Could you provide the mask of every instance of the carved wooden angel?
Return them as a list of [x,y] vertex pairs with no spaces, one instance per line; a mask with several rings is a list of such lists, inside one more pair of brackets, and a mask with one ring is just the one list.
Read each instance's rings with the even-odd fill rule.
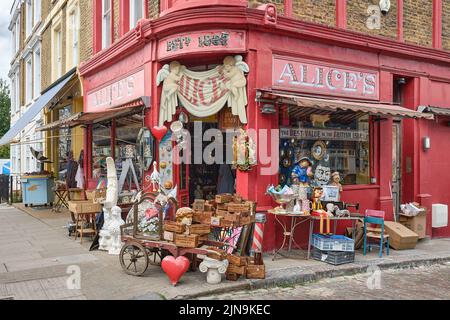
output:
[[247,123],[246,108],[248,102],[246,88],[247,82],[246,78],[244,74],[249,72],[249,67],[243,60],[242,56],[238,55],[234,57],[228,55],[224,60],[223,66],[219,70],[224,75],[227,80],[224,85],[230,91],[230,95],[228,99],[228,105],[232,110],[232,114],[239,116],[241,123]]
[[179,62],[175,61],[168,64],[164,65],[162,69],[158,72],[157,79],[157,87],[163,82],[163,91],[162,89],[160,108],[159,126],[163,126],[165,121],[172,121],[172,117],[176,112],[176,108],[178,105],[177,93],[179,88],[179,83],[182,77],[182,71],[186,68],[179,63]]

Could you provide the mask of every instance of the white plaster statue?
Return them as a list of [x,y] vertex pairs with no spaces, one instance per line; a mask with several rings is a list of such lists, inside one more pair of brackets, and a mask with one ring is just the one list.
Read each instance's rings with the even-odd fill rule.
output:
[[229,264],[228,260],[219,261],[208,257],[205,257],[202,263],[200,264],[199,269],[202,273],[207,273],[207,283],[210,284],[217,284],[221,283],[222,279],[221,275],[225,273],[227,269]]
[[118,197],[118,182],[116,169],[114,159],[110,157],[106,158],[107,168],[107,183],[106,198],[104,202],[103,201],[104,222],[103,226],[99,233],[99,250],[109,251],[111,243],[110,225],[112,221],[112,208],[117,205]]
[[150,177],[152,186],[154,192],[160,190],[160,184],[161,182],[160,175],[157,169],[157,164],[156,160],[153,164],[153,171]]
[[121,234],[120,227],[125,224],[125,223],[121,217],[121,213],[122,211],[120,207],[116,206],[111,209],[111,220],[109,226],[109,231],[110,237],[108,254],[113,255],[119,255],[122,247]]
[[161,96],[160,111],[160,115],[159,126],[163,126],[165,121],[172,118],[172,117],[176,112],[176,108],[178,105],[177,93],[179,88],[179,82],[182,77],[182,71],[186,68],[176,61],[172,61],[169,65],[164,65],[157,75],[157,87],[163,82],[163,88]]
[[249,72],[249,67],[243,60],[242,56],[238,55],[234,57],[228,56],[224,59],[223,66],[219,67],[219,71],[229,80],[224,85],[231,93],[228,99],[228,105],[232,110],[232,115],[238,115],[242,123],[247,123],[247,119],[245,106],[246,106],[248,102],[246,89],[247,81],[244,74]]

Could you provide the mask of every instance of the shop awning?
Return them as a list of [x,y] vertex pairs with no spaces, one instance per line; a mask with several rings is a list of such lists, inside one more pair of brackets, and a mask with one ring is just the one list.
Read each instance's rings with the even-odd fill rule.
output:
[[37,116],[41,111],[58,93],[76,74],[76,69],[73,69],[65,75],[39,97],[13,126],[0,140],[0,146],[8,144]]
[[324,99],[307,97],[303,96],[263,91],[261,97],[277,101],[278,103],[295,105],[302,108],[314,109],[327,112],[333,112],[341,110],[344,111],[351,111],[357,113],[361,113],[379,116],[396,116],[414,118],[419,118],[432,119],[434,118],[433,114],[420,112],[405,108],[397,105],[361,102],[353,102],[341,100]]
[[450,106],[449,108],[445,108],[432,106],[419,106],[418,109],[419,112],[428,113],[441,116],[450,116]]
[[148,107],[150,102],[150,97],[141,97],[141,98],[126,104],[120,107],[110,109],[105,111],[99,112],[81,112],[74,114],[67,118],[58,120],[48,124],[36,129],[36,131],[45,131],[52,130],[56,128],[70,128],[75,127],[80,125],[93,124],[104,121],[107,121],[113,118],[126,116],[138,113],[142,111],[142,109]]

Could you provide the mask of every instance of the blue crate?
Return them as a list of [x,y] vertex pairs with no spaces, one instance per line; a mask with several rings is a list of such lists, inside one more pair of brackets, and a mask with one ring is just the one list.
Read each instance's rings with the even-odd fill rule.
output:
[[313,234],[312,244],[314,247],[323,251],[337,251],[354,252],[354,240],[341,235],[335,235],[329,236],[318,234]]

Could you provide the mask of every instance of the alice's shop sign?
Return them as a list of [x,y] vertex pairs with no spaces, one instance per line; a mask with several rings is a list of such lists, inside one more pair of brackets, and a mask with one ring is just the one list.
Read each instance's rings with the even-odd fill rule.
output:
[[376,71],[354,68],[318,63],[306,60],[274,56],[273,64],[272,87],[290,91],[329,95],[374,100],[379,100],[379,73]]
[[99,112],[131,102],[140,98],[145,95],[144,77],[144,69],[115,81],[110,84],[103,87],[102,88],[89,93],[87,97],[87,103],[86,112]]
[[245,50],[245,31],[227,30],[209,30],[207,31],[198,31],[187,33],[179,34],[162,39],[159,44],[158,53],[159,60],[181,54],[201,52],[212,51],[234,51],[237,53],[241,52]]

